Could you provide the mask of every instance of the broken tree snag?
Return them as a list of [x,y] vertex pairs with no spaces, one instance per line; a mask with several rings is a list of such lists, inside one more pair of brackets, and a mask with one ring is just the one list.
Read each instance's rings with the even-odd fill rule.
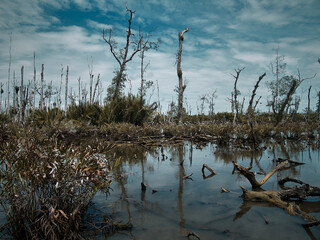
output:
[[262,180],[258,182],[255,177],[255,173],[250,171],[246,168],[243,167],[234,161],[233,162],[234,165],[237,170],[248,179],[251,184],[253,189],[257,189],[261,187],[273,174],[282,168],[287,164],[288,164],[288,160],[287,160],[283,162],[282,162],[275,168],[266,175]]
[[146,191],[146,186],[142,181],[141,183],[141,191],[144,192]]
[[181,65],[182,47],[182,43],[184,39],[184,34],[189,31],[189,27],[185,28],[182,32],[179,32],[179,48],[177,58],[177,73],[179,82],[178,85],[178,119],[179,123],[182,123],[183,107],[183,94],[186,87],[186,86],[183,81]]

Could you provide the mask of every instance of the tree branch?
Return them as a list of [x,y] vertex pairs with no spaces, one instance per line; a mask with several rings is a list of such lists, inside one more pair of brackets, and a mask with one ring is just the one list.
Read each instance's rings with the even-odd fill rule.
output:
[[120,59],[119,59],[114,51],[114,47],[112,43],[111,37],[112,29],[109,29],[109,36],[107,40],[105,37],[105,33],[103,28],[103,38],[108,45],[109,45],[110,49],[111,52],[114,57],[121,67],[121,63]]
[[238,171],[248,179],[251,184],[253,189],[257,189],[261,187],[274,173],[282,168],[287,164],[290,162],[287,160],[278,165],[277,167],[270,172],[260,181],[259,182],[256,180],[254,172],[250,172],[248,169],[243,167],[234,161],[233,162],[234,165]]

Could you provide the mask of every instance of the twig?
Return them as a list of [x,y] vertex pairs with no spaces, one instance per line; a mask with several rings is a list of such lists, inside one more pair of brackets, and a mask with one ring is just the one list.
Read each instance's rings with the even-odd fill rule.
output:
[[230,191],[222,187],[221,188],[221,192],[224,193],[230,192]]
[[194,174],[192,172],[191,174],[184,176],[183,179],[187,179],[194,180],[190,177]]

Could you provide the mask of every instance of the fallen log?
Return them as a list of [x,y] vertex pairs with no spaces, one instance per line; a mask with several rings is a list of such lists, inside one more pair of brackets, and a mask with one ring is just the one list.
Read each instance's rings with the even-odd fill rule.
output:
[[[273,205],[285,210],[290,215],[294,215],[302,217],[304,219],[310,223],[319,221],[317,218],[301,210],[299,206],[294,202],[288,202],[284,201],[284,199],[288,199],[292,197],[291,193],[286,190],[282,191],[254,191],[248,190],[240,186],[243,192],[243,198],[247,201],[258,201],[267,202],[273,204]],[[297,191],[299,192],[300,190],[300,186]],[[294,191],[293,189],[290,190]]]
[[233,162],[234,165],[237,170],[248,179],[251,184],[253,189],[257,189],[261,187],[274,173],[282,168],[287,164],[288,164],[288,160],[282,162],[275,168],[266,175],[262,180],[258,182],[255,177],[255,173],[248,170],[248,168],[245,168],[240,165],[234,161]]

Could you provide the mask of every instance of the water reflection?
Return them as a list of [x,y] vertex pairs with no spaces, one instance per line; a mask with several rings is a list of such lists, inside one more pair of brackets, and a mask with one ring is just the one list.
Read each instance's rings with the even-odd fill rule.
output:
[[[95,199],[96,204],[109,213],[126,223],[132,224],[133,228],[129,231],[120,231],[109,239],[180,239],[187,236],[189,231],[195,232],[203,239],[260,239],[263,232],[265,239],[306,239],[320,236],[319,227],[314,227],[307,233],[300,224],[304,223],[303,219],[290,216],[283,211],[265,203],[250,203],[242,200],[239,185],[249,188],[250,184],[244,177],[234,172],[232,161],[235,161],[257,173],[257,179],[263,176],[276,166],[273,159],[286,158],[307,163],[300,166],[280,171],[264,185],[264,189],[271,190],[280,189],[276,180],[288,176],[296,178],[315,186],[319,186],[319,174],[320,166],[319,151],[312,146],[303,143],[295,144],[291,142],[277,143],[273,142],[267,143],[261,151],[251,151],[243,149],[220,148],[213,144],[201,146],[189,142],[183,144],[154,146],[147,149],[140,146],[116,146],[110,154],[114,157],[121,157],[122,161],[120,166],[114,170],[114,190],[107,200],[97,197]],[[319,198],[300,204],[302,210],[313,215],[319,219],[320,215]],[[213,168],[218,174],[210,178],[204,177],[201,170],[204,162]],[[141,191],[141,182],[146,183],[147,191]],[[221,193],[221,187],[228,189],[230,193]],[[192,173],[192,180],[183,177]],[[288,231],[288,229],[295,229],[295,231]],[[265,218],[269,221],[267,225]]]

